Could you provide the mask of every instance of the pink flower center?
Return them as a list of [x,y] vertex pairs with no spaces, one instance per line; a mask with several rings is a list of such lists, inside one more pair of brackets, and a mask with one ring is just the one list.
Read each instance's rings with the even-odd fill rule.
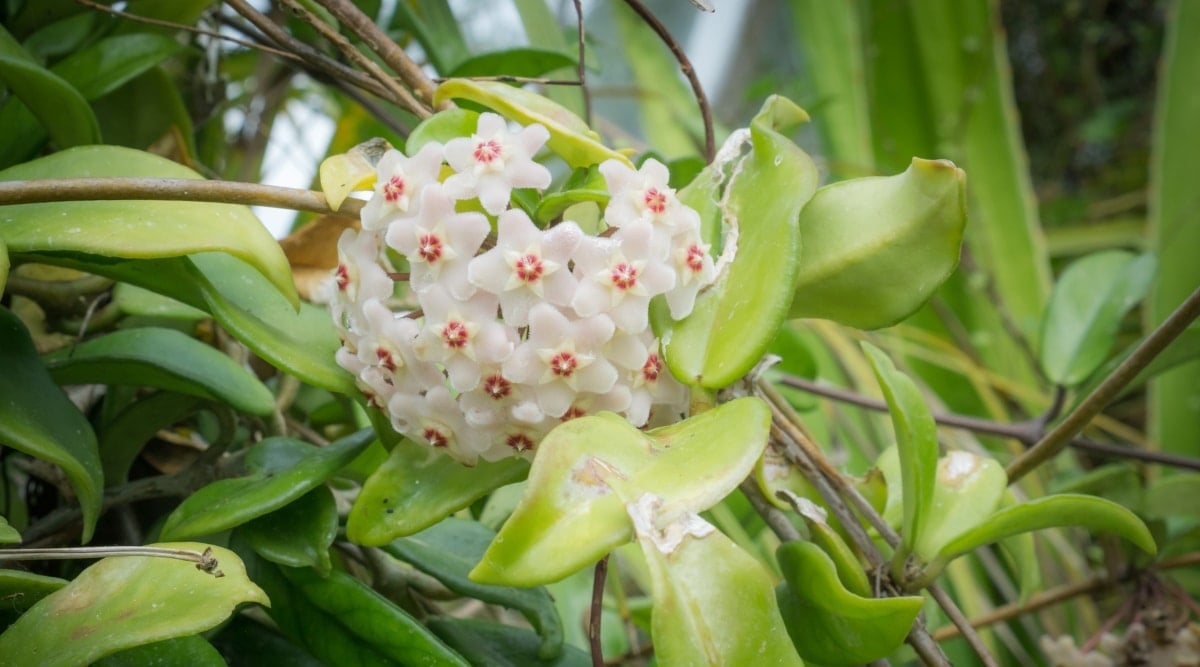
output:
[[667,201],[667,194],[653,186],[645,191],[643,198],[645,208],[656,214],[661,214],[665,212]]
[[384,199],[390,203],[395,203],[406,194],[406,184],[403,178],[398,175],[393,175],[383,186]]
[[390,371],[395,372],[397,369],[397,365],[393,353],[385,347],[379,346],[376,350],[376,355],[380,366]]
[[417,253],[421,260],[431,264],[436,262],[443,256],[443,242],[436,234],[430,233],[420,235],[418,246]]
[[579,366],[578,360],[574,354],[568,351],[558,351],[549,361],[549,369],[555,375],[564,378],[569,378]]
[[562,416],[560,419],[563,423],[586,415],[588,413],[584,409],[576,405],[572,405]]
[[499,400],[508,396],[511,392],[511,383],[499,373],[488,376],[483,383],[483,388],[486,394],[495,400]]
[[469,333],[465,324],[461,322],[452,320],[446,323],[442,329],[440,334],[446,347],[452,349],[458,350],[465,347],[469,339]]
[[519,257],[514,264],[514,272],[518,279],[527,283],[532,283],[537,281],[542,277],[545,272],[545,267],[540,257],[532,252]]
[[700,273],[703,269],[703,262],[706,252],[697,244],[692,244],[687,249],[685,262],[688,269],[695,273]]
[[663,368],[663,364],[656,353],[651,353],[647,358],[641,371],[642,375],[646,382],[656,382]]
[[522,433],[510,434],[506,439],[506,445],[518,452],[524,452],[533,449],[535,444],[531,438],[527,435]]
[[448,446],[449,442],[449,437],[436,428],[432,427],[426,427],[422,433],[422,437],[432,446],[436,448],[440,448]]
[[611,267],[610,279],[614,287],[621,290],[628,290],[636,286],[638,275],[638,269],[628,262],[619,262]]
[[348,288],[351,282],[351,279],[349,267],[343,263],[339,263],[335,273],[336,283],[339,291],[345,292]]
[[493,139],[476,143],[473,153],[474,160],[483,165],[489,165],[502,157],[502,145],[497,141]]

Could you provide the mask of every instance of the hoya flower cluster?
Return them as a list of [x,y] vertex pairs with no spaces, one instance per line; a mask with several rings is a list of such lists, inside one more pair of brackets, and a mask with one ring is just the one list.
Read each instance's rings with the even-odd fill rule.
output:
[[[602,216],[608,228],[602,235],[586,235],[575,221],[564,220],[540,229],[521,208],[510,206],[512,188],[548,188],[552,174],[532,157],[550,136],[540,124],[512,130],[499,115],[484,113],[472,137],[426,144],[410,157],[392,149],[378,162],[376,191],[362,212],[362,231],[346,231],[340,240],[333,311],[344,340],[336,361],[352,373],[371,402],[388,414],[397,432],[446,451],[464,464],[529,453],[549,430],[562,421],[603,410],[620,413],[637,427],[655,421],[675,421],[686,409],[686,391],[663,366],[657,341],[648,325],[648,302],[662,294],[676,320],[691,312],[698,290],[713,280],[714,269],[708,246],[701,242],[698,213],[680,202],[667,184],[667,168],[651,159],[638,171],[614,159],[599,166],[611,196]],[[395,283],[406,281],[419,309],[406,312],[395,297]]]

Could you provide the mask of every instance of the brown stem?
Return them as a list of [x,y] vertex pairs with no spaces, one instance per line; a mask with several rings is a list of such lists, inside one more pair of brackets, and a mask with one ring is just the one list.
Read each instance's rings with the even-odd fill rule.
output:
[[573,0],[574,7],[577,19],[577,44],[578,48],[577,77],[582,91],[584,110],[584,119],[590,125],[592,121],[592,109],[590,92],[586,84],[585,36],[584,15],[582,5],[582,0]]
[[649,25],[669,49],[679,63],[682,71],[691,86],[701,113],[705,132],[704,156],[707,162],[712,162],[715,154],[715,136],[710,105],[697,75],[690,61],[681,46],[670,34],[666,28],[640,0],[625,0],[625,3]]
[[209,202],[263,206],[319,213],[354,219],[358,218],[363,202],[353,199],[346,199],[336,212],[330,208],[323,194],[307,190],[232,181],[193,179],[129,178],[70,178],[0,182],[0,206],[5,205],[68,201],[117,200],[160,200]]
[[595,567],[588,627],[588,639],[593,667],[604,667],[604,662],[601,640],[601,627],[603,599],[609,555],[606,555],[597,562]]
[[1200,288],[1197,289],[1160,325],[1094,390],[1064,419],[1031,448],[1009,464],[1006,471],[1011,485],[1046,461],[1054,457],[1070,443],[1070,439],[1080,431],[1112,401],[1127,384],[1200,315]]

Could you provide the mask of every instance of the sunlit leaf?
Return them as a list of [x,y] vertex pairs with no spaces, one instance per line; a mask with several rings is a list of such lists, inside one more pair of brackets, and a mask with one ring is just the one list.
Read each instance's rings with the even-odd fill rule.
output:
[[304,495],[324,482],[366,449],[375,437],[373,431],[365,429],[319,449],[300,440],[281,437],[269,438],[255,444],[246,457],[246,466],[251,471],[250,475],[213,482],[192,494],[168,516],[161,530],[161,535],[168,540],[213,534],[237,526],[281,508]]
[[61,384],[102,384],[148,386],[214,400],[231,406],[239,411],[260,416],[270,415],[274,410],[274,395],[246,369],[218,350],[176,330],[146,327],[112,332],[50,355],[45,360],[52,377]]
[[199,553],[211,548],[223,578],[198,569],[194,563],[170,558],[139,556],[105,558],[88,568],[66,586],[40,600],[0,636],[0,653],[13,665],[69,666],[87,664],[107,655],[139,645],[196,634],[216,626],[230,616],[238,605],[249,603],[270,604],[262,590],[247,578],[243,564],[236,554],[224,548],[195,543],[166,543],[151,545],[159,548],[190,550]]
[[926,561],[935,557],[945,543],[986,520],[1000,503],[1007,486],[1007,478],[1002,465],[994,459],[960,450],[952,450],[938,461],[932,496],[922,530],[913,548],[914,554]]
[[454,138],[471,136],[477,129],[479,113],[468,109],[458,108],[452,108],[438,113],[424,120],[413,129],[406,142],[406,154],[413,155],[429,142],[435,141],[443,144]]
[[21,539],[20,533],[12,526],[8,522],[4,516],[0,516],[0,544],[10,544],[19,543]]
[[96,436],[87,420],[52,379],[36,353],[33,342],[21,321],[7,308],[0,307],[0,392],[0,444],[57,465],[62,469],[76,494],[83,514],[82,542],[89,542],[98,518],[102,500],[103,480]]
[[821,664],[833,666],[864,664],[885,657],[902,644],[923,604],[923,598],[919,596],[880,598],[862,597],[847,590],[839,580],[834,563],[825,552],[812,543],[797,541],[785,543],[777,551],[777,556],[787,584],[776,589],[778,603],[789,633],[802,658]]
[[1155,275],[1156,261],[1153,255],[1136,256],[1128,252],[1115,250],[1093,254],[1075,261],[1060,276],[1053,289],[1042,324],[1039,355],[1041,366],[1048,379],[1056,384],[1072,386],[1081,382],[1101,365],[1113,347],[1120,324],[1126,313],[1144,298]]

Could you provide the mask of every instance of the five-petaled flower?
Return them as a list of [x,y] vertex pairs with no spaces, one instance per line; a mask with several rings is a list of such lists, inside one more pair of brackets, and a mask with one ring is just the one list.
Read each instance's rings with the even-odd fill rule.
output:
[[448,193],[456,199],[476,197],[484,210],[493,215],[499,215],[507,207],[512,188],[531,188],[544,189],[551,184],[551,174],[546,168],[533,160],[533,155],[549,138],[549,133],[542,125],[530,125],[515,132],[510,131],[504,119],[494,113],[482,113],[479,118],[477,132],[469,138],[451,139],[445,146],[445,160],[458,172],[446,179],[444,185]]

